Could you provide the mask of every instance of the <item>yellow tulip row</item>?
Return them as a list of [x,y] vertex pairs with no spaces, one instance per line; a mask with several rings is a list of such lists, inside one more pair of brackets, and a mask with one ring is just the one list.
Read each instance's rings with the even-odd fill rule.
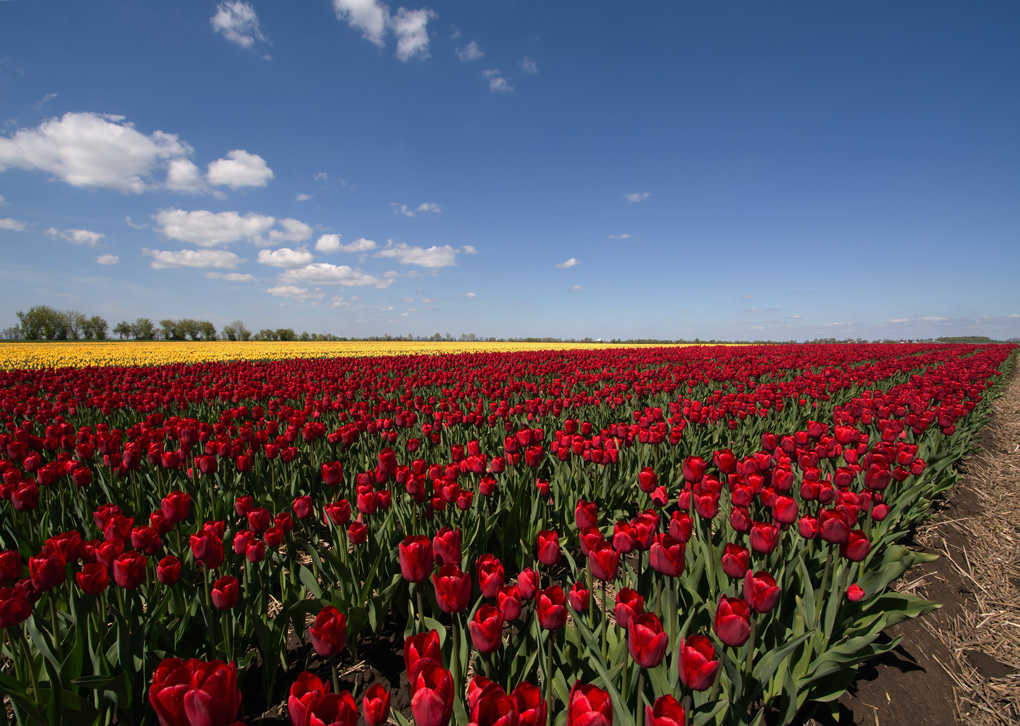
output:
[[67,342],[10,342],[0,344],[0,370],[126,366],[139,366],[243,360],[278,360],[282,359],[441,354],[586,349],[616,347],[605,343],[474,342],[458,341],[398,341],[284,342],[257,341],[243,342],[214,341],[208,342],[166,342],[162,341],[92,342],[71,341]]

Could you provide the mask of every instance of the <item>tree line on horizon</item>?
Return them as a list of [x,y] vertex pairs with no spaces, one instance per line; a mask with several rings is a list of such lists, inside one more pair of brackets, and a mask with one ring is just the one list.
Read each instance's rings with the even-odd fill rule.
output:
[[[108,322],[99,315],[88,316],[76,310],[58,310],[48,305],[39,305],[16,313],[20,324],[0,330],[0,339],[39,341],[111,340],[110,333],[120,340],[162,341],[340,341],[355,340],[393,342],[399,341],[418,342],[521,342],[544,343],[606,343],[615,345],[654,344],[668,345],[687,343],[701,344],[748,343],[793,344],[800,342],[794,340],[776,341],[653,339],[610,339],[538,337],[483,337],[464,332],[456,339],[448,332],[443,335],[437,332],[430,336],[389,335],[348,338],[327,333],[295,332],[294,328],[263,329],[253,333],[240,319],[228,324],[218,331],[212,322],[187,318],[159,320],[158,324],[146,317],[139,317],[134,322],[122,321],[110,329]],[[1020,343],[1020,337],[999,341],[985,336],[957,336],[911,341],[967,344]],[[803,342],[817,344],[883,342],[899,342],[892,340],[868,341],[860,338],[852,339],[821,338]]]

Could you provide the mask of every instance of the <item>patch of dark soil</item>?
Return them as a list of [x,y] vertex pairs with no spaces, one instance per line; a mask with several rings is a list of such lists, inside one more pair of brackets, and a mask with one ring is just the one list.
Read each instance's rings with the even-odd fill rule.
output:
[[992,657],[979,650],[970,649],[964,652],[967,658],[981,674],[984,678],[1004,678],[1009,676],[1016,672],[1011,666],[1004,664]]

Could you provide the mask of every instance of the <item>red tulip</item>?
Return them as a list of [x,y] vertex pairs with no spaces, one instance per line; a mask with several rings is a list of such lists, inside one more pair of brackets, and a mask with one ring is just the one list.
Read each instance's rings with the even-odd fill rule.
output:
[[599,542],[605,540],[600,530],[595,527],[588,527],[579,532],[579,543],[581,552],[586,558],[590,553],[592,548]]
[[343,471],[340,462],[326,462],[321,465],[320,470],[322,480],[324,484],[329,487],[335,487],[343,484]]
[[682,574],[685,564],[685,545],[668,534],[657,534],[651,547],[649,555],[651,567],[658,572],[669,577],[678,577]]
[[684,685],[693,690],[701,691],[708,690],[713,684],[720,666],[720,662],[714,658],[716,654],[715,649],[710,640],[704,635],[696,634],[687,637],[680,648],[681,660],[680,677]]
[[31,583],[36,590],[43,592],[54,588],[63,583],[66,578],[65,562],[62,556],[29,557],[29,568]]
[[581,612],[587,609],[589,605],[590,596],[590,592],[582,582],[576,582],[567,594],[568,603],[573,610],[577,612]]
[[31,617],[32,609],[27,597],[20,589],[3,587],[0,591],[0,629],[8,628],[17,625]]
[[850,561],[859,562],[863,561],[871,551],[871,544],[862,530],[851,530],[848,534],[847,540],[841,546],[841,554]]
[[314,508],[313,501],[311,497],[307,495],[296,497],[294,500],[292,508],[297,519],[302,520],[309,518],[313,514]]
[[479,585],[483,596],[489,599],[496,598],[505,581],[504,569],[502,564],[493,554],[484,554],[477,560],[477,573]]
[[707,466],[704,460],[700,457],[687,457],[682,464],[682,475],[684,480],[692,484],[698,484],[703,478]]
[[345,526],[350,522],[351,514],[351,507],[349,502],[345,499],[325,505],[324,511],[324,523],[328,524],[331,523],[337,526]]
[[645,706],[645,726],[686,726],[685,710],[672,694],[667,694],[658,698],[652,707]]
[[0,553],[0,582],[7,583],[13,582],[21,578],[24,567],[22,558],[19,552],[12,550],[5,550]]
[[502,643],[502,634],[503,618],[499,609],[494,606],[486,604],[478,608],[473,619],[468,624],[469,630],[474,646],[480,653],[487,654],[494,652]]
[[637,591],[629,588],[623,588],[617,592],[614,610],[614,617],[618,626],[626,629],[634,618],[643,613],[644,599]]
[[323,657],[329,657],[339,655],[345,648],[347,636],[347,617],[332,606],[325,606],[316,617],[314,625],[309,626],[309,634],[314,648],[317,654]]
[[158,581],[162,584],[169,586],[173,585],[180,579],[182,568],[180,561],[175,557],[171,555],[164,558],[157,564],[156,573]]
[[749,569],[750,561],[750,552],[748,549],[732,543],[726,543],[721,559],[722,569],[729,577],[736,579],[743,578]]
[[178,523],[186,519],[190,514],[191,502],[190,495],[184,492],[175,489],[162,500],[161,510],[165,518],[170,522],[174,524]]
[[110,581],[109,573],[105,567],[98,563],[89,563],[84,566],[81,572],[76,573],[76,580],[81,590],[88,595],[97,595],[107,589]]
[[149,692],[149,700],[155,711],[161,726],[225,726],[234,722],[241,703],[236,676],[236,664],[219,661],[204,662],[196,659],[182,660],[177,657],[163,660],[155,670]]
[[536,545],[538,561],[547,566],[553,566],[559,563],[562,557],[557,532],[548,530],[543,530],[538,533]]
[[565,604],[566,598],[561,586],[554,585],[543,590],[539,590],[537,594],[537,612],[541,627],[550,630],[556,630],[563,627],[566,622],[567,612]]
[[470,603],[471,587],[470,575],[461,571],[456,564],[448,564],[441,567],[433,574],[432,578],[437,602],[442,611],[449,614],[459,613],[467,608]]
[[507,585],[502,588],[498,595],[498,606],[503,616],[503,619],[508,622],[515,620],[519,617],[522,607],[522,597],[518,586],[514,585]]
[[454,530],[449,527],[442,527],[433,539],[433,548],[436,560],[439,565],[455,565],[460,567],[462,557],[461,544],[461,533],[459,529]]
[[575,510],[575,521],[579,530],[597,526],[597,508],[595,503],[586,501],[582,499],[578,501]]
[[308,671],[303,671],[291,687],[288,702],[288,710],[292,726],[305,726],[307,720],[306,714],[310,705],[329,692],[327,686],[314,674]]
[[446,726],[452,714],[454,686],[451,674],[434,661],[429,661],[422,666],[410,682],[411,694],[411,708],[416,726]]
[[652,613],[644,613],[634,617],[627,626],[628,632],[628,649],[632,658],[642,668],[652,668],[658,665],[662,661],[668,642],[668,638],[658,617]]
[[625,554],[632,552],[635,548],[636,537],[632,523],[626,520],[623,520],[615,523],[612,545],[619,552]]
[[778,543],[780,534],[780,530],[772,524],[760,522],[754,522],[751,527],[749,538],[751,547],[754,551],[765,554],[770,553],[774,550]]
[[247,513],[247,518],[249,525],[249,529],[256,534],[260,534],[264,532],[269,528],[272,517],[271,513],[264,507],[258,507],[251,510]]
[[391,703],[391,693],[378,682],[369,687],[362,701],[362,710],[366,726],[381,726],[387,722],[389,715]]
[[239,598],[239,583],[235,577],[229,575],[216,579],[211,592],[211,597],[213,605],[219,610],[229,610],[236,604]]
[[532,568],[525,568],[518,576],[518,586],[521,596],[525,600],[530,600],[534,597],[539,584],[538,575]]
[[850,585],[847,591],[847,597],[852,602],[857,602],[865,598],[866,593],[860,586],[855,583]]
[[691,538],[693,527],[693,520],[687,512],[678,510],[672,513],[669,525],[669,533],[673,538],[682,543],[688,542]]
[[492,683],[483,689],[476,697],[470,709],[470,726],[518,726],[519,716],[515,699],[508,696],[498,684]]
[[359,716],[356,704],[351,694],[347,691],[336,694],[327,692],[320,697],[311,701],[305,713],[305,726],[356,726]]
[[589,569],[593,576],[604,581],[613,580],[617,574],[621,553],[608,543],[601,541],[590,550],[588,557]]
[[348,538],[352,545],[361,545],[366,543],[368,539],[368,527],[362,522],[356,521],[351,523],[348,529]]
[[196,561],[209,569],[214,569],[222,563],[224,556],[222,540],[211,532],[204,531],[198,534],[191,535],[190,540],[191,549]]
[[639,472],[638,479],[639,488],[646,493],[650,493],[658,486],[658,478],[654,471],[651,467],[645,467]]
[[400,566],[403,578],[409,582],[420,583],[428,579],[434,566],[434,559],[431,541],[425,536],[408,536],[398,545]]
[[421,633],[410,636],[405,640],[404,649],[404,660],[409,682],[413,682],[416,673],[424,664],[430,661],[442,665],[442,655],[437,631],[433,630],[426,633]]
[[714,623],[714,630],[723,643],[731,647],[738,647],[746,643],[750,636],[750,609],[747,603],[740,598],[721,596],[717,608]]
[[519,726],[546,726],[547,721],[548,707],[538,687],[526,681],[522,681],[514,690],[511,695],[515,702],[519,716]]
[[744,582],[744,598],[750,607],[761,614],[773,609],[777,603],[781,593],[780,589],[770,574],[764,571],[752,572],[748,571],[745,575]]
[[572,688],[568,699],[567,726],[612,726],[613,720],[613,706],[609,693],[592,685],[584,685],[577,681]]

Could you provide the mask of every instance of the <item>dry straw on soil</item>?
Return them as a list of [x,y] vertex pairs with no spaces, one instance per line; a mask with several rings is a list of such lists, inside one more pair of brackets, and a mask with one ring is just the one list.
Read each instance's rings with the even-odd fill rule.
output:
[[[951,662],[939,662],[953,682],[957,722],[971,726],[1005,726],[1020,723],[1020,370],[1013,368],[1004,394],[992,403],[993,416],[982,433],[979,450],[963,462],[958,483],[949,498],[971,495],[977,500],[966,516],[947,519],[937,518],[919,530],[916,541],[945,558],[952,567],[955,583],[943,583],[955,587],[965,597],[961,609],[948,617],[939,611],[922,620],[925,628],[946,645],[951,655]],[[932,574],[912,581],[908,575],[898,588],[925,595]]]

